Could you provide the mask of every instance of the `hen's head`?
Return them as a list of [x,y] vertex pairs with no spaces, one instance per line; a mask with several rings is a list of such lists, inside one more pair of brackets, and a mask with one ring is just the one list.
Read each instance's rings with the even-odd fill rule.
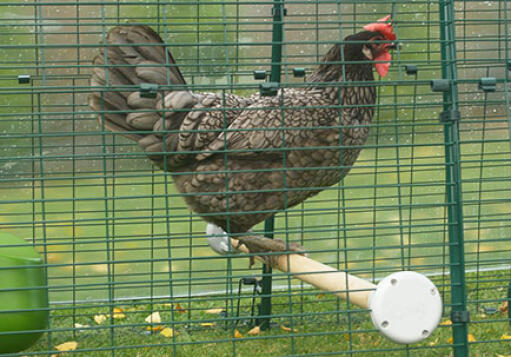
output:
[[390,67],[391,56],[389,50],[396,48],[395,42],[396,38],[390,19],[390,15],[379,20],[375,23],[369,24],[363,27],[364,31],[348,36],[344,39],[344,53],[342,56],[339,45],[333,46],[325,56],[325,61],[333,63],[345,61],[349,62],[356,61],[363,61],[368,65],[368,61],[372,61],[377,72],[383,77],[386,75]]
[[390,14],[374,23],[363,26],[364,31],[345,37],[345,56],[347,60],[353,60],[374,61],[374,67],[381,77],[385,77],[390,67],[391,56],[389,50],[396,48],[395,42],[396,38],[390,19]]

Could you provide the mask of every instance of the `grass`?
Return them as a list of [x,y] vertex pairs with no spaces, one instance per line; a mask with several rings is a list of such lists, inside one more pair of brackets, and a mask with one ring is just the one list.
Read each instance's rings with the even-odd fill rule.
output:
[[[247,332],[254,326],[249,324],[250,308],[250,296],[244,295],[241,301],[241,318],[236,327],[232,326],[231,311],[227,306],[227,317],[220,316],[225,312],[225,296],[198,297],[191,303],[185,300],[177,300],[180,309],[164,300],[144,301],[126,301],[110,306],[90,304],[79,306],[55,305],[51,312],[51,331],[26,353],[47,351],[49,340],[55,346],[65,342],[76,341],[78,345],[77,356],[109,356],[114,349],[117,355],[128,356],[187,356],[191,355],[226,356],[235,355],[239,356],[332,355],[344,355],[350,352],[362,356],[381,356],[381,352],[391,356],[419,355],[424,356],[447,356],[452,355],[451,326],[446,323],[447,317],[442,318],[442,325],[426,340],[418,344],[406,346],[396,344],[382,337],[373,327],[368,312],[346,304],[333,296],[306,289],[293,291],[290,296],[285,291],[275,294],[280,296],[273,298],[273,327],[251,337]],[[509,272],[491,272],[478,275],[479,281],[488,281],[482,285],[467,284],[471,321],[469,332],[473,337],[470,347],[472,356],[508,356],[511,349],[511,340],[502,340],[503,335],[511,335],[511,328],[505,314],[499,310],[505,298]],[[164,337],[157,331],[152,333],[147,330],[149,324],[143,320],[154,311],[160,311],[163,327],[172,327],[176,333],[173,337]],[[100,314],[109,315],[113,306],[123,309],[124,317],[120,319],[108,318],[101,325],[94,322],[94,316]],[[433,280],[442,290],[445,278],[437,277]],[[222,313],[207,313],[207,309],[221,309]],[[444,302],[449,303],[449,294],[444,292]],[[76,323],[86,326],[79,329],[72,329]],[[234,338],[235,328],[243,337]],[[474,280],[476,274],[468,274],[468,280]],[[479,292],[476,305],[475,291]],[[446,305],[446,313],[450,310]]]

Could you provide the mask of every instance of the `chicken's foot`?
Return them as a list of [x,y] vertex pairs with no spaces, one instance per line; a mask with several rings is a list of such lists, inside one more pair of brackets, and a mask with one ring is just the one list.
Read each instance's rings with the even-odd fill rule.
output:
[[[250,252],[251,253],[277,253],[294,252],[301,255],[306,255],[304,247],[295,242],[286,242],[280,239],[272,239],[260,236],[250,235],[251,236],[233,237],[233,238],[239,241],[239,245],[245,245]],[[265,254],[259,256],[266,264],[272,267],[276,265],[275,259],[282,254]],[[254,258],[253,255],[250,259],[250,268],[254,263]]]

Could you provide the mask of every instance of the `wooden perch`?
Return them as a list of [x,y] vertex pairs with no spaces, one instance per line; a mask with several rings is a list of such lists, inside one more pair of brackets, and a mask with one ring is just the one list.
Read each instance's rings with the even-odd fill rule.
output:
[[[301,280],[322,290],[332,292],[337,296],[350,302],[362,308],[369,308],[369,298],[372,292],[376,289],[376,285],[357,277],[344,272],[338,271],[331,267],[299,254],[284,254],[274,258],[275,265],[274,267],[283,272],[289,272],[296,278]],[[250,254],[249,250],[243,245],[238,245],[238,241],[231,238],[231,246],[244,253]],[[256,259],[262,260],[258,256]]]

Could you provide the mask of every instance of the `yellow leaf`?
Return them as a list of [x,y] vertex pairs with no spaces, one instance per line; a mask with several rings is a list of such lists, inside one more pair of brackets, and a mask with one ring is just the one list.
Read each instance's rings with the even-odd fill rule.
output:
[[161,323],[161,317],[158,311],[154,312],[145,318],[145,321],[148,323]]
[[237,338],[243,338],[243,336],[236,328],[234,331],[234,337]]
[[251,336],[258,335],[259,335],[261,330],[260,331],[260,326],[255,326],[255,327],[248,331],[248,335],[253,335]]
[[163,306],[167,307],[171,307],[174,306],[170,303],[164,303]]
[[[166,327],[168,328],[164,328],[160,333],[162,335],[169,338],[174,336],[174,330],[172,328]],[[177,333],[176,334],[177,336]]]
[[298,332],[298,330],[296,329],[292,329],[289,327],[284,325],[280,325],[280,328],[285,331],[288,332]]
[[509,308],[509,304],[508,301],[506,301],[501,305],[499,306],[499,310],[503,313],[507,313]]
[[63,352],[67,351],[71,351],[76,350],[77,346],[78,348],[78,343],[74,341],[70,341],[58,345],[54,347],[59,351],[63,351]]
[[207,327],[213,327],[217,324],[213,323],[200,323],[200,326]]
[[501,337],[502,340],[511,340],[511,335],[503,334]]
[[452,325],[452,321],[451,320],[447,320],[439,324],[441,326],[447,326]]
[[94,321],[98,324],[102,324],[105,320],[106,322],[107,317],[105,315],[101,314],[99,315],[95,315],[94,317]]
[[211,309],[205,310],[205,313],[210,314],[219,314],[223,312],[224,310],[221,308],[213,308],[215,309]]
[[125,316],[124,311],[122,308],[117,307],[113,309],[113,313],[112,317],[115,319],[122,319],[126,318],[126,314]]
[[175,307],[175,311],[179,313],[184,313],[188,311],[188,310],[184,308],[178,303],[177,303]]
[[429,346],[435,346],[439,341],[438,337],[437,339],[433,340],[435,341],[429,342]]
[[160,331],[164,329],[165,328],[161,325],[158,325],[154,326],[148,326],[146,327],[147,331]]
[[84,325],[79,323],[75,323],[74,326],[74,328],[81,329],[90,327],[90,325]]
[[316,296],[319,300],[320,299],[322,298],[326,295],[324,293],[321,293]]
[[[468,334],[467,339],[468,337],[468,342],[476,342],[475,336],[472,334]],[[451,338],[453,337],[449,338],[447,342],[450,344],[454,343],[453,342],[453,338]]]

